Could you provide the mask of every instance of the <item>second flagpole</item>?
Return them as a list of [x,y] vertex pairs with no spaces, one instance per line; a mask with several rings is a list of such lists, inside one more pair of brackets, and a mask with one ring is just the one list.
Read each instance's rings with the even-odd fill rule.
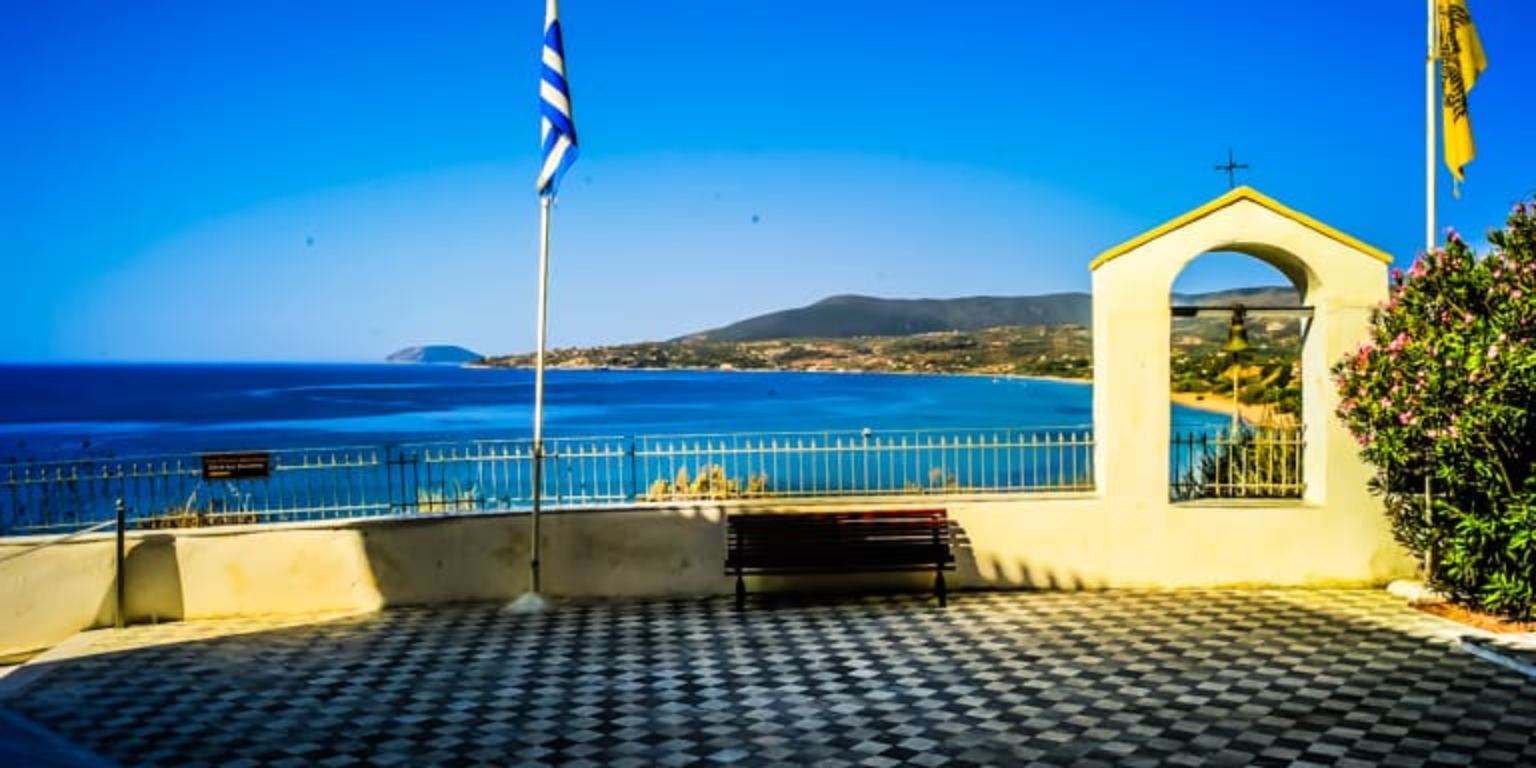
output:
[[1439,57],[1438,22],[1438,0],[1427,0],[1428,7],[1426,73],[1426,212],[1425,253],[1430,253],[1436,246],[1436,203],[1437,191],[1436,154],[1436,115],[1438,82],[1437,67]]
[[[1428,7],[1426,73],[1426,223],[1424,259],[1436,249],[1437,188],[1436,149],[1436,114],[1438,87],[1439,38],[1438,31],[1438,0],[1427,0]],[[1424,482],[1424,523],[1433,530],[1433,520],[1431,486],[1431,476],[1426,474]],[[1426,580],[1433,579],[1435,557],[1434,546],[1432,541],[1425,549],[1422,566]]]

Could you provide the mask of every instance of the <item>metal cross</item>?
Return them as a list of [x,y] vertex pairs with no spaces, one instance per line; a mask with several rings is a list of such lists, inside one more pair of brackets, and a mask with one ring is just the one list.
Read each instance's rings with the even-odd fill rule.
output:
[[1215,169],[1219,171],[1224,171],[1228,174],[1229,189],[1235,188],[1235,171],[1240,169],[1245,170],[1250,167],[1246,164],[1241,164],[1235,162],[1232,150],[1229,147],[1229,153],[1228,162],[1223,165],[1216,165]]

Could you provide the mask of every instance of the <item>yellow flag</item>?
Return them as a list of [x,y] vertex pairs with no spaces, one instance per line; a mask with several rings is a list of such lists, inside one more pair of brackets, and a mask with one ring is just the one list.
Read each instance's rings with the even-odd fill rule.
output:
[[1443,124],[1445,161],[1457,183],[1464,181],[1464,168],[1476,155],[1466,98],[1487,66],[1487,60],[1465,0],[1438,0],[1439,46],[1442,88]]

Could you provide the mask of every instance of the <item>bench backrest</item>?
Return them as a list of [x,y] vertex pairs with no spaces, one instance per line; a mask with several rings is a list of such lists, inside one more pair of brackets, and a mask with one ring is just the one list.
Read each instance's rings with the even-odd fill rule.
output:
[[943,566],[953,563],[953,538],[946,512],[939,509],[850,512],[786,513],[744,513],[727,517],[727,567],[747,569],[828,570]]

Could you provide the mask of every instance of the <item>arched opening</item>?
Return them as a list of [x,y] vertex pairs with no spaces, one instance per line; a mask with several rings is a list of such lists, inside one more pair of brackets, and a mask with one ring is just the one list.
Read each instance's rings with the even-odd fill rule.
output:
[[1171,453],[1170,495],[1175,501],[1208,498],[1296,498],[1302,496],[1303,347],[1309,316],[1303,308],[1303,290],[1293,278],[1305,272],[1293,255],[1265,247],[1240,246],[1241,250],[1212,250],[1193,257],[1176,276],[1170,289],[1169,370]]

